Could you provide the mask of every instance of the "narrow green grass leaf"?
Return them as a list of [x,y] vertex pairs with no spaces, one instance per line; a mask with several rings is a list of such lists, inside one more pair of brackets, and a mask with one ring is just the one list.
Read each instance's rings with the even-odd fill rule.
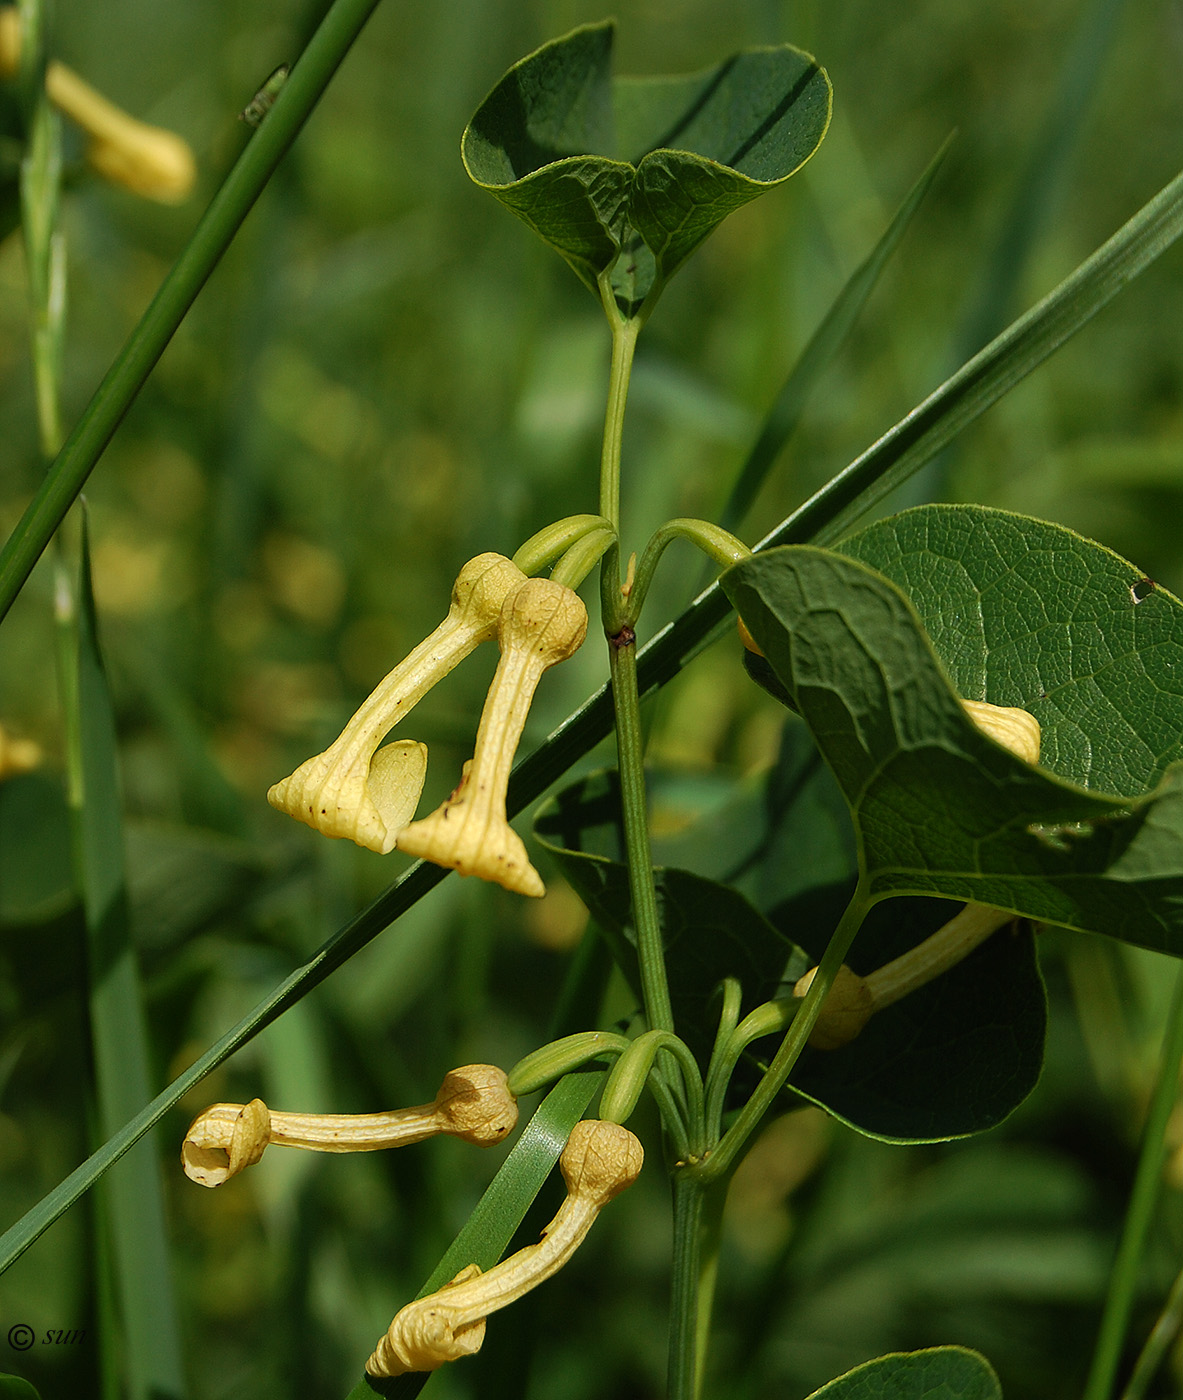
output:
[[[80,576],[72,607],[66,604],[66,581],[59,586],[59,621],[68,634],[62,651],[72,650],[67,719],[68,764],[76,876],[87,932],[90,1025],[94,1067],[98,1131],[105,1138],[118,1129],[152,1092],[136,956],[130,934],[114,715],[97,633],[86,528],[83,523]],[[185,1393],[161,1182],[154,1141],[141,1142],[104,1182],[102,1219],[110,1234],[105,1256],[111,1261],[122,1337],[127,1393],[135,1400],[164,1400]]]
[[1002,222],[996,244],[989,256],[982,282],[959,337],[957,361],[973,353],[1005,324],[1036,245],[1048,222],[1073,157],[1088,126],[1088,110],[1111,55],[1113,35],[1126,0],[1088,0],[1081,9],[1076,32],[1042,125],[1035,139]]
[[[466,1266],[475,1262],[485,1271],[500,1260],[519,1225],[553,1168],[573,1127],[581,1118],[605,1078],[604,1070],[587,1070],[565,1076],[547,1095],[461,1230],[417,1296],[421,1298],[437,1290]],[[349,1400],[371,1400],[376,1393],[392,1400],[408,1400],[419,1393],[429,1378],[429,1373],[415,1373],[383,1381],[364,1378],[350,1394]]]
[[159,358],[374,9],[379,0],[335,0],[267,114],[218,191],[181,254],[63,446],[42,485],[0,553],[0,614],[3,618]]
[[893,254],[942,165],[954,138],[950,135],[913,186],[874,248],[849,278],[791,370],[767,416],[758,437],[742,467],[723,508],[719,522],[724,529],[737,530],[780,453],[798,425],[807,402],[821,376],[853,328],[885,266]]
[[857,519],[914,472],[1051,355],[1183,234],[1183,177],[1181,173],[1038,304],[1025,313],[767,537],[758,547],[807,541],[822,544],[837,540]]

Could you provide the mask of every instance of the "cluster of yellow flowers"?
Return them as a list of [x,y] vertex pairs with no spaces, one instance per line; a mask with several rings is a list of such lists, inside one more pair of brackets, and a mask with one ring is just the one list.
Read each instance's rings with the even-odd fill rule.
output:
[[[267,793],[271,805],[331,837],[346,838],[380,854],[398,849],[523,894],[540,897],[545,890],[521,840],[508,824],[505,801],[510,769],[542,672],[573,655],[587,635],[587,611],[575,591],[553,580],[527,577],[508,557],[488,552],[467,562],[456,579],[447,616],[377,687],[328,750],[309,759]],[[428,1370],[480,1350],[487,1315],[520,1297],[566,1264],[604,1205],[636,1179],[644,1159],[634,1134],[613,1121],[587,1120],[576,1125],[560,1158],[568,1196],[538,1244],[525,1248],[486,1272],[471,1263],[439,1291],[402,1308],[366,1365],[374,1377]],[[449,1072],[431,1104],[374,1115],[315,1115],[271,1112],[260,1099],[245,1105],[215,1104],[193,1121],[183,1145],[182,1164],[190,1179],[213,1188],[259,1160],[270,1144],[330,1152],[363,1151],[404,1145],[444,1133],[484,1147],[502,1141],[517,1122],[517,1107],[503,1071],[491,1065],[468,1065]],[[382,741],[423,696],[481,643],[496,636],[501,654],[482,712],[473,753],[454,792],[433,814],[413,821],[426,773],[427,747],[415,740]]]
[[[367,1363],[367,1372],[378,1377],[437,1369],[446,1362],[476,1353],[483,1343],[487,1315],[515,1301],[559,1270],[572,1256],[605,1204],[635,1181],[644,1162],[641,1144],[631,1132],[613,1121],[585,1120],[575,1126],[559,1159],[568,1195],[538,1243],[522,1249],[485,1272],[471,1263],[438,1291],[407,1305],[395,1317]],[[272,1113],[260,1099],[246,1105],[214,1104],[194,1121],[185,1138],[181,1160],[189,1178],[213,1188],[259,1160],[270,1144],[333,1152],[377,1150],[417,1142],[437,1134],[449,1134],[483,1147],[502,1141],[517,1123],[517,1106],[503,1071],[491,1065],[467,1065],[449,1072],[431,1104],[372,1115],[325,1115]]]
[[[384,855],[395,848],[528,896],[542,896],[545,886],[506,817],[506,794],[511,766],[542,672],[574,654],[586,636],[587,612],[576,592],[553,580],[526,577],[506,556],[487,552],[466,563],[455,582],[448,617],[379,684],[329,749],[309,759],[267,793],[271,805],[332,837],[343,837]],[[483,708],[472,759],[465,765],[459,785],[435,813],[413,822],[426,773],[427,749],[415,740],[400,740],[379,747],[386,733],[437,683],[477,647],[496,635],[502,655]]]

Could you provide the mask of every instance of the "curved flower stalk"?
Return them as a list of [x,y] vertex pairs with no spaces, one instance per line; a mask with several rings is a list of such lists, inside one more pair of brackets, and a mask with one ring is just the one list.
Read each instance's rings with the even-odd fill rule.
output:
[[273,786],[267,794],[271,805],[331,837],[347,838],[382,855],[393,851],[399,831],[413,818],[426,774],[427,746],[407,739],[378,748],[383,737],[426,693],[472,651],[495,634],[504,601],[527,580],[507,557],[485,552],[466,563],[454,583],[449,613],[442,623],[383,679],[328,750],[305,761],[293,774]]
[[202,1186],[216,1187],[259,1160],[270,1144],[327,1152],[369,1151],[407,1145],[441,1134],[453,1135],[476,1145],[487,1146],[501,1142],[516,1125],[518,1114],[515,1098],[508,1089],[505,1072],[492,1065],[466,1065],[447,1073],[434,1100],[429,1104],[377,1114],[357,1115],[326,1115],[271,1112],[259,1098],[246,1105],[216,1104],[205,1110],[188,1129],[181,1153],[185,1175]]
[[[969,902],[959,913],[917,946],[863,978],[845,964],[838,971],[808,1041],[817,1049],[835,1049],[854,1041],[872,1015],[958,964],[983,941],[1014,918],[1012,914]],[[1041,735],[1039,720],[1023,709],[962,700],[962,705],[979,730],[1028,763],[1038,763]],[[793,996],[802,998],[807,994],[817,968],[813,968],[795,983]]]
[[546,669],[572,656],[586,636],[587,612],[575,591],[552,580],[536,578],[527,580],[504,602],[497,628],[501,658],[487,696],[478,731],[473,759],[466,765],[460,785],[435,812],[405,828],[396,839],[400,851],[500,884],[508,890],[536,897],[545,894],[544,884],[529,859],[522,841],[507,823],[506,792],[512,763],[537,685]]
[[[142,196],[163,203],[179,203],[189,196],[196,179],[196,164],[190,145],[175,132],[140,122],[108,100],[65,65],[52,59],[45,69],[45,90],[51,102],[79,125],[88,136],[86,160],[101,176]],[[18,9],[10,6],[0,9],[0,78],[15,78],[19,67],[21,42]]]
[[449,1361],[477,1352],[483,1343],[487,1315],[515,1301],[562,1268],[582,1242],[603,1207],[635,1181],[644,1162],[641,1144],[629,1130],[610,1121],[585,1120],[574,1127],[559,1162],[567,1187],[567,1198],[537,1244],[524,1248],[483,1274],[476,1264],[469,1265],[440,1290],[401,1309],[365,1366],[374,1377],[392,1377],[411,1371],[433,1371]]

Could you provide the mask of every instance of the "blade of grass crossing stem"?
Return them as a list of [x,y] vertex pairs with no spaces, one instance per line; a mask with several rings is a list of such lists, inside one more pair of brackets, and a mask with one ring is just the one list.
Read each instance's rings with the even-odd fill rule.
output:
[[[76,878],[86,923],[88,999],[95,1088],[95,1119],[101,1139],[115,1133],[152,1093],[136,955],[131,942],[113,709],[98,640],[85,520],[83,515],[80,567],[76,590],[69,593],[63,567],[59,587],[59,621],[72,654],[72,683],[68,686],[67,747]],[[105,1249],[114,1277],[114,1298],[121,1326],[125,1393],[133,1400],[165,1400],[185,1394],[179,1335],[175,1310],[160,1169],[153,1138],[139,1142],[104,1180],[101,1218],[109,1229]]]
[[0,553],[0,614],[3,618],[171,338],[323,92],[379,0],[335,0],[268,111],[214,197],[190,239],[66,441],[35,496]]
[[[756,548],[796,542],[828,543],[839,537],[857,517],[928,460],[1067,340],[1183,233],[1183,176],[1177,177],[1047,297],[987,347],[776,528]],[[445,877],[446,870],[419,862],[343,928],[84,1163],[0,1238],[0,1273],[89,1188],[92,1183],[194,1085],[380,933]],[[611,731],[612,709],[608,687],[602,686],[513,771],[507,806],[510,816],[517,815]],[[732,611],[718,584],[712,584],[676,619],[664,627],[638,652],[638,680],[641,696],[655,692],[707,646]]]
[[[605,1077],[604,1071],[590,1070],[564,1076],[547,1095],[458,1234],[417,1296],[421,1298],[437,1290],[466,1266],[474,1262],[485,1272],[500,1260],[525,1215],[557,1161],[573,1127],[580,1120]],[[391,1400],[411,1400],[429,1380],[429,1373],[413,1373],[385,1380],[363,1379],[351,1393],[348,1400],[371,1400],[375,1392]]]
[[758,437],[741,468],[718,520],[724,529],[737,530],[780,453],[797,427],[809,397],[823,372],[853,328],[881,274],[928,191],[955,138],[950,135],[914,185],[871,252],[849,278],[791,370],[769,412]]

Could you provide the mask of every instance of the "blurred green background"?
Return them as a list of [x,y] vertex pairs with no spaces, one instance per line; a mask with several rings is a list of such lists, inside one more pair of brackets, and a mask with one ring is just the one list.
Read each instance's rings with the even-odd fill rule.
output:
[[[383,673],[440,619],[458,566],[482,549],[508,552],[555,516],[593,509],[609,337],[599,308],[557,257],[465,178],[457,150],[464,122],[510,62],[601,9],[565,0],[444,0],[433,6],[382,5],[94,473],[89,490],[97,597],[120,726],[134,910],[158,1083],[173,1077],[407,863],[325,841],[266,807],[265,788],[329,741]],[[617,8],[619,72],[679,72],[709,65],[741,45],[791,41],[815,53],[835,84],[834,124],[817,157],[791,184],[732,216],[672,283],[640,343],[625,444],[626,550],[670,514],[714,514],[796,353],[943,139],[959,131],[946,167],[744,527],[754,539],[883,432],[1008,320],[1051,288],[1183,166],[1183,10],[1178,3],[1042,0],[799,3],[624,0]],[[1038,1091],[1004,1128],[970,1143],[907,1149],[869,1142],[807,1111],[776,1123],[745,1166],[730,1208],[712,1397],[802,1396],[842,1369],[884,1350],[951,1341],[981,1347],[1000,1370],[1008,1400],[1077,1395],[1132,1163],[1170,964],[1099,940],[1048,935],[1043,946],[1053,1011],[1047,1070]],[[447,1067],[477,1059],[508,1065],[540,1042],[585,916],[557,879],[538,905],[452,879],[203,1085],[160,1136],[192,1395],[344,1396],[389,1318],[419,1287],[500,1160],[445,1141],[400,1154],[321,1158],[277,1153],[217,1194],[183,1180],[176,1157],[187,1119],[209,1102],[261,1096],[276,1107],[360,1112],[429,1099]],[[249,134],[235,116],[275,65],[296,58],[321,2],[57,4],[52,50],[133,114],[183,133],[201,161],[200,191],[179,209],[152,207],[87,175],[74,132],[65,207],[70,299],[64,390],[67,423],[80,412]],[[1183,592],[1183,254],[1176,248],[971,432],[912,490],[1035,513],[1097,538]],[[43,564],[0,631],[0,724],[44,750],[43,769],[0,786],[0,808],[38,813],[20,879],[0,886],[0,1223],[15,1220],[87,1153],[88,1074],[80,943],[57,793],[63,746],[53,658],[52,574]],[[483,1356],[433,1380],[437,1396],[658,1397],[662,1385],[669,1229],[663,1178],[656,1170],[614,1207],[566,1276],[492,1322]],[[651,709],[650,758],[702,772],[758,773],[775,758],[782,713],[744,677],[733,639],[694,664]],[[0,535],[15,525],[39,478],[20,236],[0,243]],[[0,1321],[95,1329],[95,1220],[84,1202],[0,1280]],[[408,731],[430,744],[429,807],[454,786],[495,659],[478,652],[422,705]],[[21,1370],[50,1397],[95,1392],[99,1351],[91,1344],[16,1359],[0,1343],[0,1369]],[[544,681],[525,742],[538,741],[605,676],[594,643]],[[1143,1333],[1183,1248],[1182,1158],[1148,1265]],[[701,579],[699,562],[674,550],[651,596],[648,630],[685,604]]]

